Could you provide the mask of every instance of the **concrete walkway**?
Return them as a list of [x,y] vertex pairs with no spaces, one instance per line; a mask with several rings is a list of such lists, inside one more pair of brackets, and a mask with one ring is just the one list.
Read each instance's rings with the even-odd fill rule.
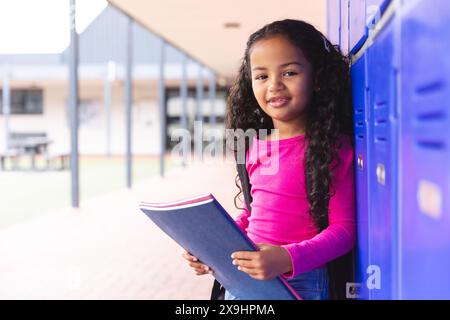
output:
[[[234,164],[230,161],[221,163],[192,164],[185,169],[179,168],[168,173],[164,179],[155,177],[135,185],[132,190],[122,190],[82,203],[80,209],[68,209],[17,225],[0,231],[0,299],[208,299],[213,281],[212,275],[197,276],[181,256],[182,249],[154,225],[138,208],[140,201],[157,202],[179,199],[205,193],[213,193],[222,205],[234,216],[238,213],[233,202],[234,196],[237,192],[234,181],[236,174]],[[29,203],[30,210],[39,210]]]

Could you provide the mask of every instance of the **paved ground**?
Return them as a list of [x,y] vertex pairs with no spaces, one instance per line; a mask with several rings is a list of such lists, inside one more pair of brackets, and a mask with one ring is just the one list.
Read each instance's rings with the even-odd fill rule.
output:
[[[216,163],[192,164],[186,169],[175,169],[167,174],[164,179],[157,177],[140,182],[131,190],[122,190],[81,203],[81,208],[77,210],[67,209],[16,225],[0,231],[0,299],[208,299],[213,280],[212,275],[196,276],[181,256],[182,249],[156,227],[152,223],[137,207],[141,200],[152,202],[178,199],[204,193],[212,193],[233,216],[239,211],[234,208],[233,199],[237,191],[234,183],[235,171],[233,162]],[[30,210],[36,210],[30,202]]]

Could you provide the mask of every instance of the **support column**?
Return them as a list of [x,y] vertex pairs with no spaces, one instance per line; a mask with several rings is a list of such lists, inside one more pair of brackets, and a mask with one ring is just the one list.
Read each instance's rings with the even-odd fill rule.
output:
[[112,123],[111,116],[111,103],[112,99],[111,94],[112,81],[115,81],[116,66],[114,61],[108,61],[106,68],[104,83],[104,108],[105,112],[106,134],[106,153],[107,157],[111,157],[111,121]]
[[132,41],[133,33],[133,24],[132,20],[129,16],[127,19],[126,44],[126,51],[125,92],[125,99],[126,139],[126,171],[127,187],[130,188],[132,187],[132,87],[133,45]]
[[[214,132],[216,123],[215,103],[216,97],[216,80],[214,72],[211,70],[209,78],[208,89],[210,104],[209,128]],[[212,139],[211,143],[213,143],[217,148],[217,143],[216,136],[212,134],[211,139]],[[217,156],[215,148],[214,150],[213,156]]]
[[78,107],[79,98],[78,89],[78,35],[76,32],[76,23],[75,0],[70,0],[70,38],[69,61],[69,102],[70,124],[70,132],[71,146],[70,159],[71,181],[71,199],[72,207],[77,208],[79,207],[79,166],[78,143],[79,114]]
[[211,127],[214,127],[216,123],[215,103],[216,97],[216,79],[215,75],[212,71],[209,80],[209,89],[210,109],[210,123]]
[[10,128],[9,124],[10,112],[10,95],[11,97],[10,88],[10,70],[8,65],[5,65],[3,71],[3,79],[2,102],[2,111],[4,122],[4,130],[5,137],[3,142],[5,147],[6,152],[9,148]]
[[159,99],[160,121],[160,135],[161,139],[160,160],[160,176],[164,178],[165,168],[166,139],[167,130],[166,125],[166,116],[165,81],[164,76],[165,54],[165,48],[166,44],[164,40],[165,39],[161,39],[160,57],[159,64],[159,80],[158,84],[159,92]]
[[203,68],[201,64],[198,64],[198,74],[196,92],[197,104],[196,117],[197,125],[195,125],[194,135],[195,135],[194,139],[195,147],[195,153],[198,160],[203,161],[203,112],[202,108],[203,100],[203,79],[202,70]]
[[[180,95],[182,108],[181,121],[180,125],[182,129],[187,131],[189,130],[188,126],[188,122],[187,99],[188,95],[187,72],[187,66],[188,58],[186,54],[183,54],[182,67],[182,74],[180,88]],[[187,166],[187,156],[186,152],[191,149],[187,146],[192,142],[187,137],[183,137],[182,143],[184,152],[183,153],[182,166]],[[187,136],[190,137],[190,135]]]

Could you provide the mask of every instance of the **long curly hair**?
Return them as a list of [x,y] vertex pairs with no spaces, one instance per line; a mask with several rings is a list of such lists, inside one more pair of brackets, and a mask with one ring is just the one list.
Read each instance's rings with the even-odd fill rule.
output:
[[[226,128],[232,132],[237,129],[248,130],[253,128],[258,136],[259,129],[270,130],[274,128],[272,120],[259,106],[252,90],[250,59],[250,51],[256,42],[276,36],[284,36],[294,45],[300,49],[313,68],[314,84],[314,90],[310,105],[306,111],[306,120],[305,137],[308,141],[304,163],[310,214],[313,218],[317,227],[321,230],[328,225],[328,210],[329,200],[333,193],[332,180],[333,176],[332,172],[339,162],[338,154],[339,142],[342,135],[347,135],[353,142],[353,132],[349,59],[342,54],[338,46],[333,46],[320,31],[304,21],[287,19],[268,24],[251,35],[248,39],[244,56],[234,83],[230,89],[227,101]],[[242,188],[236,183],[240,191],[235,198],[235,206],[237,200],[242,192]],[[246,143],[244,148],[246,153],[250,145]],[[236,159],[237,148],[232,147]],[[237,175],[236,182],[240,181]]]

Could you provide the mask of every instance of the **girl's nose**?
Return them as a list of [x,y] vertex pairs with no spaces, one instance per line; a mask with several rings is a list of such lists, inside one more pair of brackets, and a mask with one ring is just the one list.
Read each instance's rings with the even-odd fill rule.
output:
[[270,83],[269,87],[269,91],[277,91],[284,88],[284,85],[280,78],[276,77],[278,78],[273,78]]

